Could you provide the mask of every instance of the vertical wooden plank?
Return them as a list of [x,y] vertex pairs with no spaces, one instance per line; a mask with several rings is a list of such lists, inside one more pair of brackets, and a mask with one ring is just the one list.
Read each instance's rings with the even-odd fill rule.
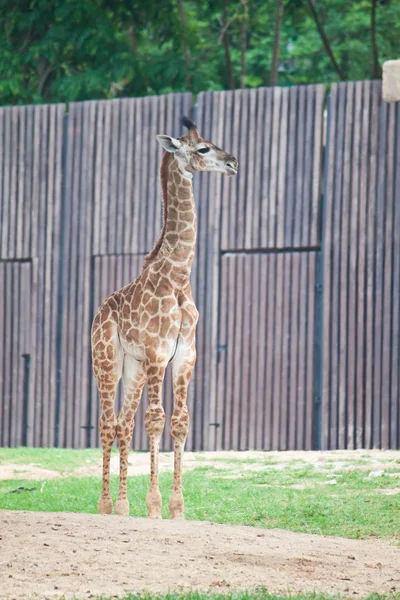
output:
[[313,118],[314,132],[313,146],[314,150],[312,158],[312,173],[313,171],[311,194],[311,212],[309,242],[310,246],[317,246],[321,243],[320,236],[320,227],[322,176],[323,170],[322,159],[323,143],[325,99],[326,90],[325,85],[318,85],[314,86],[315,94],[315,98]]
[[288,151],[288,136],[287,132],[288,126],[288,113],[290,88],[283,88],[281,94],[281,109],[280,118],[279,141],[279,159],[276,176],[277,180],[276,216],[276,239],[275,246],[282,249],[285,245],[285,222],[286,188],[287,155]]
[[365,357],[366,379],[366,384],[365,388],[366,394],[365,408],[366,412],[365,425],[365,447],[372,448],[375,444],[373,428],[374,424],[373,400],[374,388],[374,322],[374,273],[375,251],[375,198],[378,172],[377,168],[378,142],[379,137],[378,132],[379,120],[378,95],[372,85],[365,83],[365,92],[370,95],[370,112],[369,117],[370,131],[369,162],[368,169],[369,173],[368,194],[367,233],[366,266],[367,270],[366,277],[366,321],[365,325],[366,331]]
[[[195,183],[195,193],[197,197],[198,223],[196,277],[196,295],[195,300],[200,314],[197,329],[197,357],[195,373],[196,390],[195,399],[195,409],[192,429],[195,450],[203,449],[203,435],[205,427],[210,427],[203,422],[204,410],[205,383],[206,341],[206,323],[207,315],[206,310],[208,277],[206,273],[207,257],[208,210],[210,194],[210,178],[208,174],[202,174],[200,181]],[[199,106],[199,116],[201,120],[201,130],[206,137],[211,137],[212,111],[211,94],[205,94],[202,98],[203,104]]]
[[[246,171],[247,175],[245,201],[245,221],[244,242],[243,247],[250,249],[253,247],[252,243],[255,228],[258,228],[258,219],[255,221],[253,220],[254,206],[258,204],[258,198],[255,194],[254,188],[257,175],[256,170],[256,156],[258,149],[256,146],[257,134],[257,125],[256,121],[257,113],[257,105],[258,89],[248,90],[248,126],[246,134],[248,163]],[[244,145],[242,139],[242,148]],[[241,173],[241,177],[245,174]]]
[[269,88],[265,91],[264,102],[264,124],[263,129],[264,139],[262,161],[262,172],[263,174],[261,186],[261,206],[260,229],[260,247],[265,248],[272,245],[269,236],[269,215],[271,196],[271,180],[272,182],[271,167],[272,137],[272,131],[274,126],[273,113],[273,106],[274,88]]
[[298,283],[298,331],[296,343],[297,345],[297,375],[295,380],[297,401],[296,404],[296,435],[295,446],[297,450],[304,450],[306,437],[305,433],[306,427],[306,421],[312,417],[307,411],[306,385],[307,353],[307,324],[309,317],[308,311],[312,300],[308,294],[307,281],[307,260],[305,255],[302,256],[299,264]]
[[339,402],[340,392],[340,320],[341,316],[340,305],[340,267],[341,215],[343,208],[343,167],[344,137],[343,133],[345,124],[346,90],[346,86],[339,84],[338,89],[338,130],[340,134],[336,148],[337,166],[335,174],[334,191],[335,209],[332,222],[333,228],[332,241],[334,250],[332,260],[332,337],[330,350],[331,354],[331,400],[330,427],[331,449],[343,448],[344,431],[340,431],[340,406]]
[[54,374],[51,363],[51,353],[52,293],[52,267],[54,239],[53,234],[53,225],[56,193],[54,175],[54,167],[56,155],[56,135],[60,132],[56,132],[56,105],[49,105],[46,110],[46,134],[47,141],[46,156],[42,158],[47,165],[47,171],[44,175],[41,194],[42,198],[41,205],[46,214],[45,223],[41,233],[43,237],[42,244],[43,279],[42,283],[43,297],[43,323],[42,368],[43,372],[42,393],[44,399],[43,408],[44,415],[43,422],[43,438],[46,446],[52,446],[53,440],[53,424],[51,417],[53,413],[52,406],[54,399],[52,395],[52,381]]
[[[391,386],[391,415],[390,444],[391,448],[400,448],[400,368],[399,337],[394,332],[399,331],[400,325],[400,241],[395,232],[400,231],[400,204],[394,200],[400,197],[400,145],[397,144],[394,162],[394,191],[393,204],[394,208],[393,229],[394,234],[392,239],[393,251],[393,261],[392,265],[393,281],[392,295],[393,300],[392,311],[392,328],[393,334],[392,341],[391,368],[392,379]],[[400,107],[397,103],[395,107],[395,139],[400,140]]]
[[[240,165],[246,158],[241,156],[240,135],[240,125],[242,110],[242,105],[243,97],[239,90],[233,93],[233,117],[231,149],[230,152],[240,161]],[[235,176],[235,180],[231,182],[231,202],[229,214],[229,241],[228,248],[231,249],[239,247],[237,244],[237,226],[239,215],[239,209],[238,205],[239,201],[239,193],[240,179]],[[244,169],[241,166],[241,171]]]
[[250,423],[251,431],[254,429],[255,440],[254,445],[255,449],[264,450],[264,413],[265,391],[265,373],[267,357],[266,336],[267,338],[267,306],[269,291],[267,288],[267,257],[261,254],[258,258],[258,271],[256,271],[256,278],[258,274],[259,291],[258,292],[258,322],[256,323],[258,334],[258,353],[256,365],[255,381],[256,405],[256,418],[255,423]]
[[382,406],[383,402],[382,391],[383,326],[384,275],[384,225],[387,209],[387,200],[385,192],[385,167],[387,159],[387,146],[386,123],[388,104],[381,101],[381,86],[372,83],[373,91],[377,96],[377,105],[379,128],[379,134],[377,162],[377,186],[374,199],[375,209],[375,247],[373,284],[375,289],[374,300],[374,324],[373,328],[374,354],[373,408],[373,447],[382,449]]
[[135,122],[134,111],[135,107],[133,99],[125,99],[124,102],[126,106],[125,112],[126,116],[126,124],[123,125],[126,129],[126,147],[125,170],[124,206],[123,223],[122,227],[125,229],[124,238],[124,247],[123,252],[127,254],[134,251],[132,247],[132,239],[133,213],[135,208],[133,202],[133,181],[134,141],[135,129],[134,131]]
[[[162,100],[152,96],[149,100],[149,155],[148,166],[149,170],[148,181],[148,198],[147,202],[148,206],[148,233],[146,245],[148,251],[153,247],[161,229],[161,204],[160,199],[161,195],[157,193],[159,182],[159,175],[158,173],[161,161],[159,150],[160,146],[157,142],[155,136],[159,133],[158,129],[159,106]],[[171,134],[175,137],[175,132]],[[160,160],[157,160],[159,154]],[[153,226],[157,224],[157,228]]]
[[19,351],[20,329],[20,323],[21,317],[18,308],[20,293],[20,263],[15,263],[10,263],[11,269],[12,305],[10,345],[11,372],[10,383],[10,419],[9,430],[10,434],[9,443],[10,447],[16,447],[18,443],[16,427],[17,423],[18,401],[19,401],[18,392],[19,370],[20,362]]
[[5,360],[4,368],[3,399],[3,412],[2,416],[3,434],[3,442],[5,447],[10,447],[11,443],[10,428],[10,420],[12,408],[11,404],[12,384],[13,363],[12,348],[13,318],[13,263],[8,261],[5,265],[5,275],[4,298],[6,320],[4,329],[5,333],[3,345]]
[[17,205],[16,228],[16,252],[15,256],[19,258],[27,258],[29,254],[24,254],[24,222],[27,216],[26,214],[25,193],[24,183],[25,175],[25,160],[26,150],[25,146],[26,132],[26,107],[20,108],[18,116],[18,144],[17,167]]
[[33,143],[32,139],[33,135],[33,116],[34,114],[32,106],[27,106],[24,111],[26,115],[25,128],[24,136],[26,141],[25,150],[25,154],[23,158],[24,170],[24,178],[22,183],[24,196],[25,200],[24,205],[23,241],[23,255],[27,257],[32,256],[31,252],[32,242],[31,238],[32,234],[31,227],[31,221],[32,195],[31,191],[32,187],[32,170],[33,148]]
[[16,222],[17,212],[17,171],[18,149],[18,121],[19,111],[23,109],[17,107],[10,108],[9,116],[11,123],[11,132],[10,147],[11,155],[10,174],[9,221],[7,229],[8,229],[8,258],[13,258],[18,256],[16,252],[16,232],[17,226]]
[[[0,107],[0,179],[2,183],[4,180],[5,156],[4,139],[4,123],[6,112],[5,108]],[[3,256],[2,251],[3,230],[2,225],[4,221],[3,217],[3,213],[5,204],[5,196],[3,192],[3,182],[0,186],[0,256]],[[0,442],[1,440],[1,427],[0,429]]]
[[298,116],[297,118],[299,87],[294,85],[290,90],[289,99],[288,122],[288,137],[287,160],[287,186],[285,192],[285,213],[281,217],[284,221],[284,243],[285,247],[293,246],[294,211],[296,199],[299,195],[299,191],[295,187],[296,164],[298,157],[296,150],[298,125]]
[[302,414],[298,415],[298,398],[297,381],[299,366],[301,362],[301,358],[298,351],[298,343],[300,335],[299,328],[299,313],[300,307],[299,280],[300,264],[304,257],[299,253],[292,253],[290,264],[291,268],[290,289],[285,290],[289,301],[289,324],[290,328],[289,332],[288,367],[287,383],[288,423],[288,438],[287,449],[292,450],[296,449],[296,433],[301,434],[303,424]]
[[349,186],[351,186],[347,200],[349,213],[349,233],[348,270],[347,274],[348,280],[348,303],[347,307],[349,336],[347,354],[347,379],[345,392],[347,400],[347,433],[346,448],[351,449],[357,448],[357,408],[362,396],[362,386],[358,389],[356,384],[357,376],[358,343],[361,332],[357,330],[357,319],[358,311],[363,311],[363,307],[359,301],[361,291],[358,285],[358,262],[360,257],[358,253],[359,235],[359,225],[361,216],[359,212],[360,206],[359,188],[360,182],[360,165],[361,157],[360,152],[361,130],[361,95],[362,89],[358,81],[354,86],[354,92],[352,130],[351,164],[349,164],[350,177]]
[[140,246],[140,238],[139,233],[142,198],[140,192],[140,185],[142,153],[137,149],[141,148],[141,135],[142,113],[142,104],[138,98],[134,102],[135,131],[133,157],[134,162],[133,185],[133,218],[132,237],[133,251],[138,252],[143,250]]
[[281,376],[282,360],[282,348],[281,343],[282,339],[283,321],[284,289],[284,255],[280,253],[275,256],[276,266],[276,297],[274,321],[275,323],[275,330],[273,350],[273,396],[272,400],[273,404],[272,441],[272,449],[279,450],[280,436],[280,429],[281,407],[280,402],[281,398],[282,380]]
[[272,143],[270,164],[271,172],[268,219],[268,247],[272,248],[276,248],[277,244],[276,233],[277,209],[277,199],[279,191],[278,168],[279,170],[279,145],[280,133],[281,115],[282,93],[282,89],[275,87],[273,90],[273,103],[272,126]]
[[383,237],[384,248],[383,269],[382,331],[381,393],[382,401],[381,440],[381,448],[388,449],[391,445],[391,410],[392,406],[391,385],[391,359],[392,349],[393,295],[392,281],[393,269],[393,259],[392,255],[393,241],[394,204],[394,183],[395,123],[395,104],[386,105],[385,125],[387,132],[387,143],[381,160],[384,164],[385,192],[385,213]]
[[240,97],[240,102],[241,108],[240,115],[240,119],[236,121],[238,129],[239,141],[237,156],[240,156],[240,164],[242,165],[240,171],[235,179],[237,179],[237,190],[236,205],[237,209],[235,227],[236,231],[233,248],[243,249],[245,246],[245,235],[246,203],[247,198],[246,195],[248,175],[248,170],[250,167],[250,162],[248,154],[249,100],[249,90],[241,90],[236,92],[236,95]]
[[333,250],[332,227],[335,203],[334,198],[334,177],[336,161],[336,155],[335,151],[338,121],[337,113],[338,85],[334,84],[331,89],[328,114],[329,128],[329,137],[327,141],[327,161],[326,168],[327,172],[326,195],[326,209],[324,253],[324,296],[323,319],[323,354],[324,358],[323,371],[322,416],[322,450],[330,449],[330,418],[331,394],[331,354],[332,324],[332,272]]
[[250,313],[250,330],[248,338],[248,343],[250,360],[248,396],[248,449],[262,449],[257,444],[257,425],[258,421],[262,420],[262,414],[260,404],[261,391],[258,387],[258,369],[259,357],[263,350],[264,339],[260,334],[260,329],[262,325],[262,321],[260,317],[260,306],[261,302],[260,293],[260,261],[261,257],[256,255],[251,255],[251,264],[248,266],[252,276],[250,289],[248,290],[248,294],[251,300]]
[[130,223],[125,221],[124,217],[126,209],[125,207],[128,202],[125,192],[126,188],[126,173],[127,167],[126,162],[128,150],[127,145],[127,141],[129,133],[128,128],[128,99],[121,99],[119,105],[119,133],[118,156],[118,168],[116,196],[117,207],[116,226],[115,237],[116,235],[115,247],[115,251],[123,254],[126,246],[125,237],[130,235]]
[[339,288],[339,307],[340,315],[337,325],[338,329],[339,341],[338,388],[338,448],[347,448],[348,423],[347,419],[348,411],[348,406],[352,399],[347,394],[348,348],[353,345],[353,331],[348,331],[348,301],[349,287],[354,283],[348,279],[349,235],[349,227],[351,215],[350,205],[351,165],[352,150],[351,146],[354,108],[354,84],[349,82],[346,86],[346,99],[344,123],[343,164],[341,203],[341,213],[340,234],[338,250]]
[[224,408],[223,431],[223,450],[232,449],[233,430],[232,426],[233,420],[233,416],[235,408],[233,402],[235,364],[234,360],[235,352],[235,345],[234,330],[236,319],[235,309],[236,297],[234,293],[230,293],[231,289],[235,289],[235,283],[237,279],[237,260],[232,256],[224,256],[223,260],[226,264],[226,268],[228,272],[228,283],[225,292],[227,298],[226,307],[228,323],[227,327],[228,331],[227,352],[227,364],[225,385],[223,399]]
[[103,115],[104,113],[103,130],[102,132],[103,136],[102,176],[101,187],[101,213],[100,229],[99,254],[107,254],[107,245],[109,225],[109,198],[110,160],[111,162],[110,151],[111,123],[112,113],[112,103],[103,101]]
[[313,396],[314,390],[313,367],[313,354],[315,335],[315,297],[316,275],[316,255],[314,252],[307,254],[304,258],[304,262],[306,262],[308,275],[307,280],[307,297],[306,311],[305,315],[307,340],[306,345],[306,351],[304,355],[304,366],[306,374],[305,387],[305,413],[304,450],[313,450]]
[[[208,360],[206,368],[208,372],[208,378],[205,373],[205,378],[208,383],[208,390],[209,402],[205,405],[204,418],[205,427],[203,447],[211,450],[215,450],[215,442],[216,426],[209,423],[216,423],[217,369],[218,351],[217,353],[219,320],[219,290],[220,268],[220,232],[221,210],[222,178],[212,174],[211,180],[214,186],[210,190],[210,201],[208,205],[208,254],[206,270],[207,274],[207,293],[208,299],[207,312],[209,316],[206,320],[206,342],[208,349],[206,353]],[[224,138],[223,125],[225,121],[225,108],[223,100],[223,94],[220,94],[214,109],[214,117],[213,137],[218,144],[224,145]]]
[[[77,401],[75,413],[75,422],[73,443],[75,448],[83,448],[87,445],[90,422],[88,422],[88,385],[90,330],[90,324],[88,314],[90,303],[90,289],[91,279],[90,275],[92,234],[91,230],[93,221],[92,212],[92,200],[90,191],[92,187],[92,176],[94,127],[94,118],[91,101],[76,105],[81,117],[80,135],[81,141],[81,159],[80,176],[78,184],[79,208],[79,236],[77,241],[79,261],[77,265],[76,276],[78,282],[77,299],[75,310],[75,316],[77,324],[75,340],[76,347],[75,352],[76,365],[73,390],[73,394]],[[84,332],[83,338],[79,332]]]
[[103,166],[102,167],[103,151],[103,137],[102,133],[103,129],[103,115],[104,103],[100,102],[95,102],[96,123],[95,140],[95,169],[96,177],[94,178],[93,201],[93,229],[92,254],[96,255],[100,254],[100,238],[101,216],[101,185],[102,179],[101,175]]
[[273,382],[272,378],[275,320],[274,316],[275,308],[275,294],[270,291],[274,289],[276,261],[272,255],[265,255],[265,262],[266,298],[266,310],[265,314],[266,326],[266,342],[265,363],[263,390],[264,405],[263,410],[263,449],[268,450],[272,450],[272,422],[273,394],[272,390]]
[[[1,447],[6,447],[6,441],[4,431],[4,425],[6,417],[6,405],[5,400],[6,396],[5,392],[6,370],[6,363],[7,355],[5,351],[0,354],[0,392],[2,400],[0,404],[0,443]],[[6,321],[8,321],[8,316],[6,310],[5,298],[0,304],[0,343],[2,348],[5,348],[5,337]],[[0,261],[0,290],[6,290],[6,263]]]
[[218,385],[216,403],[216,415],[215,450],[223,450],[223,436],[225,424],[224,420],[225,404],[225,391],[227,380],[227,357],[229,356],[227,352],[227,345],[229,337],[228,322],[229,324],[229,315],[227,307],[228,303],[229,278],[228,274],[229,257],[222,257],[221,263],[220,280],[221,289],[220,293],[219,320],[220,324],[218,332],[218,357],[217,361],[218,375],[217,381]]
[[278,446],[280,450],[288,450],[288,445],[289,407],[288,403],[290,374],[289,351],[290,327],[290,315],[289,302],[291,291],[291,266],[292,258],[287,252],[282,255],[282,271],[283,287],[282,310],[282,329],[280,333],[280,338],[281,368],[278,376],[280,380],[280,392],[279,403],[280,407],[279,424],[279,438]]
[[296,168],[294,176],[295,198],[293,210],[294,216],[293,232],[291,242],[294,247],[300,247],[302,240],[303,213],[304,211],[304,196],[303,192],[305,167],[305,146],[307,106],[307,86],[299,86],[298,91],[298,104],[296,117],[297,117],[296,127],[297,133],[295,144],[293,144],[296,157]]
[[252,257],[248,255],[244,255],[239,258],[243,264],[243,278],[240,284],[243,290],[242,307],[242,327],[240,333],[241,358],[239,363],[240,379],[238,389],[239,395],[237,401],[237,406],[239,415],[238,432],[238,450],[248,450],[248,429],[249,409],[254,411],[253,400],[249,395],[250,381],[250,366],[252,358],[251,329],[250,330],[251,317],[251,313],[254,307],[254,301],[252,295]]
[[367,228],[368,206],[368,175],[370,104],[370,96],[365,91],[364,83],[360,82],[357,86],[357,96],[361,97],[360,125],[361,129],[360,140],[360,169],[359,198],[358,202],[359,208],[359,226],[358,249],[357,282],[358,297],[357,320],[357,369],[356,382],[357,396],[355,444],[357,448],[365,447],[366,441],[365,435],[366,413],[366,367],[365,363],[366,339],[366,311],[367,307],[366,298],[367,287],[366,283],[367,263]]
[[[315,86],[306,86],[305,93],[305,109],[303,114],[305,121],[303,130],[304,132],[304,140],[305,144],[302,151],[303,157],[303,174],[301,190],[299,190],[301,197],[302,212],[301,219],[301,246],[304,247],[310,246],[310,237],[312,202],[312,192],[311,187],[314,175],[313,168],[313,159],[315,154],[318,153],[318,146],[314,147],[313,140],[313,132],[315,125]],[[310,175],[305,177],[305,172]]]
[[39,120],[38,127],[38,136],[36,142],[38,147],[37,170],[35,174],[37,178],[37,213],[36,228],[33,232],[36,240],[35,246],[38,259],[38,283],[40,291],[37,298],[36,339],[37,354],[40,358],[37,363],[34,393],[37,401],[35,413],[35,432],[37,446],[47,446],[48,419],[47,404],[48,399],[43,396],[43,385],[45,379],[43,357],[43,352],[45,332],[45,296],[44,292],[45,272],[45,241],[46,219],[47,168],[48,146],[48,106],[41,106],[36,108],[36,116]]
[[3,201],[2,220],[0,224],[1,234],[1,256],[5,258],[9,258],[9,243],[8,239],[10,215],[11,193],[10,179],[11,163],[11,127],[10,108],[6,108],[4,112],[3,149],[4,147],[3,178]]
[[73,220],[74,208],[73,177],[75,172],[74,157],[75,120],[74,105],[71,105],[68,120],[68,149],[66,160],[64,178],[69,183],[65,187],[63,237],[62,257],[63,261],[61,288],[62,294],[62,339],[59,343],[61,348],[60,365],[60,396],[59,400],[60,409],[57,435],[58,441],[60,447],[66,447],[67,443],[66,434],[66,409],[67,405],[70,419],[73,411],[67,402],[69,381],[68,380],[68,363],[70,362],[68,342],[68,332],[71,326],[73,330],[75,325],[70,323],[69,318],[70,281],[71,265],[71,248],[73,244]]

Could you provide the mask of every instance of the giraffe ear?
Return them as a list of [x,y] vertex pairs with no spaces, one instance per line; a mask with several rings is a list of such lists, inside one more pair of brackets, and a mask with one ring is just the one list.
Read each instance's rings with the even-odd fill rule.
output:
[[176,152],[182,145],[182,144],[179,140],[167,135],[157,135],[156,138],[157,140],[164,149],[169,152]]

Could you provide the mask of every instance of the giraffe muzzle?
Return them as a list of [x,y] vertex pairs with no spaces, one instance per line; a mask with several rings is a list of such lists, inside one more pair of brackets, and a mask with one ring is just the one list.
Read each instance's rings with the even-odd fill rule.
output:
[[233,157],[226,163],[227,175],[229,176],[236,175],[238,170],[238,161],[234,158]]

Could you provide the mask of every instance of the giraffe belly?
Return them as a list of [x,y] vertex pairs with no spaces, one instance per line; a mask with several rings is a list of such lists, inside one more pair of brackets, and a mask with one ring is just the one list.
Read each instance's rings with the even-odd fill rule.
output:
[[158,331],[151,332],[147,330],[141,331],[136,330],[125,333],[119,330],[119,338],[123,351],[141,362],[148,358],[153,357],[155,352],[157,357],[162,357],[166,364],[172,359],[175,353],[181,328],[180,311],[174,314],[175,310],[171,315],[160,318]]

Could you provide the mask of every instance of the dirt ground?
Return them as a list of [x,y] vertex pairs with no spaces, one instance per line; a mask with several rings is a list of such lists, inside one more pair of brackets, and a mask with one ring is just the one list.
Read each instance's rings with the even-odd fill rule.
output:
[[77,597],[90,598],[97,595],[118,596],[143,590],[151,591],[220,589],[226,591],[263,585],[271,592],[317,591],[360,597],[374,591],[384,593],[400,591],[400,546],[377,540],[359,541],[295,533],[279,530],[267,530],[188,521],[150,520],[127,517],[79,514],[0,511],[0,556],[1,574],[0,599]]
[[[158,521],[128,517],[64,513],[38,513],[0,510],[0,599],[77,597],[83,599],[99,595],[116,597],[139,591],[162,592],[184,590],[220,590],[249,589],[262,585],[272,592],[316,591],[360,598],[372,592],[388,593],[400,591],[400,547],[397,541],[366,540],[361,541],[288,532],[196,522]],[[338,469],[356,468],[380,471],[400,456],[399,452],[356,451],[352,452],[309,453],[291,452],[267,454],[279,465],[299,459],[314,463],[324,470],[326,460],[334,461]],[[218,467],[232,468],[231,458],[266,458],[265,453],[186,453],[185,469],[220,461]],[[62,477],[62,474],[32,465],[1,465],[0,478],[39,478]],[[130,455],[130,475],[148,473],[148,454]],[[74,471],[73,475],[100,475],[100,463],[85,465]],[[160,456],[161,470],[172,470],[172,455],[165,453]],[[255,461],[246,465],[247,470],[267,467]],[[349,464],[349,459],[358,459],[362,456],[368,464]],[[118,473],[118,456],[113,456],[112,471]],[[236,465],[239,474],[242,465]]]

